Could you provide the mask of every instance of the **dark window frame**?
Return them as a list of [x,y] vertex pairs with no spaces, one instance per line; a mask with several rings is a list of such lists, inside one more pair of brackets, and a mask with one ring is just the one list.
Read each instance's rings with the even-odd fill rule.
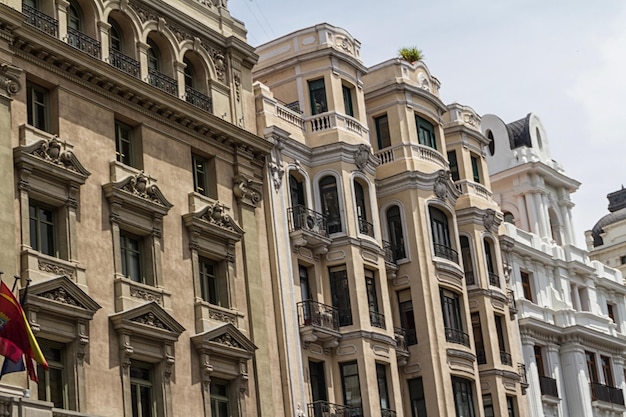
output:
[[50,119],[50,91],[46,88],[27,80],[27,123],[32,126],[40,130],[50,133],[51,126]]
[[328,103],[325,86],[325,82],[324,78],[319,78],[317,79],[308,81],[308,88],[310,100],[311,110],[311,114],[315,115],[327,112],[328,110]]
[[[154,370],[151,364],[132,360],[129,373],[130,377],[131,399],[131,405],[133,417],[157,417],[156,406],[156,398],[154,388]],[[148,409],[144,410],[145,405],[148,405]],[[146,394],[148,397],[146,402]]]
[[416,127],[418,135],[418,143],[431,148],[437,151],[437,142],[435,133],[435,129],[433,124],[427,120],[416,114],[415,115],[415,119]]
[[388,116],[385,112],[385,114],[375,117],[374,116],[374,121],[376,132],[378,149],[381,150],[391,146],[391,140]]
[[474,401],[473,396],[473,381],[460,377],[452,376],[453,396],[455,404],[456,412],[457,417],[475,417]]
[[[361,407],[362,403],[359,374],[358,363],[356,360],[354,361],[339,363],[340,370],[341,384],[344,405],[351,407]],[[355,378],[358,397],[354,397],[355,391],[350,391],[351,394],[349,400],[347,394],[347,384],[350,380],[354,383]]]
[[59,257],[59,238],[58,240],[59,226],[57,209],[53,207],[43,203],[29,199],[29,217],[30,239],[30,247],[34,250],[38,251],[43,254],[54,257]]
[[354,89],[349,86],[342,84],[342,91],[344,106],[345,114],[352,117],[355,117],[353,102],[353,93]]

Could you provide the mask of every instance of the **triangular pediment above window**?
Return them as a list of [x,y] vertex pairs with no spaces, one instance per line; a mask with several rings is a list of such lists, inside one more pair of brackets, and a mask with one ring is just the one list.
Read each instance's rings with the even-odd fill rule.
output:
[[129,176],[118,182],[114,182],[103,185],[106,197],[113,203],[118,203],[124,206],[136,208],[148,212],[154,212],[165,215],[173,205],[166,199],[161,191],[151,178],[142,172]]
[[115,330],[144,336],[148,338],[157,338],[169,341],[176,341],[182,332],[185,330],[183,326],[158,304],[154,301],[135,308],[109,316]]
[[200,334],[196,335],[191,338],[194,345],[198,350],[205,351],[223,356],[242,359],[247,359],[251,358],[257,348],[248,337],[247,337],[231,323],[225,323],[225,324]]
[[[67,317],[79,318],[91,320],[96,311],[102,307],[86,293],[74,282],[69,278],[65,276],[61,276],[49,280],[32,284],[27,291],[27,298],[25,306],[28,310],[35,306],[39,310],[54,314],[55,313]],[[20,291],[22,296],[26,289],[24,288]]]
[[188,228],[195,229],[204,234],[209,235],[222,240],[229,241],[238,241],[242,238],[244,231],[226,211],[226,207],[218,201],[216,201],[197,212],[184,215],[185,224]]
[[60,141],[56,135],[41,139],[29,145],[23,145],[14,149],[14,160],[15,164],[21,167],[26,167],[47,177],[52,177],[61,182],[72,182],[83,185],[90,173],[80,162],[67,143]]

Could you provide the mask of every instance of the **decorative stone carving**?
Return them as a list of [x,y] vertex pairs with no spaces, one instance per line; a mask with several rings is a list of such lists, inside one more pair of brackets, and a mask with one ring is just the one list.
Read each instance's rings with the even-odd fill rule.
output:
[[241,98],[241,74],[237,71],[233,71],[233,81],[235,88],[236,100],[239,102]]
[[66,268],[62,266],[40,260],[38,262],[38,270],[58,275],[65,275],[75,281],[76,272],[74,269]]
[[447,184],[449,180],[450,172],[441,170],[443,171],[439,171],[439,172],[434,184],[434,191],[436,196],[440,199],[445,200],[447,196],[448,190],[448,186]]
[[261,201],[262,197],[260,190],[260,182],[250,179],[246,178],[241,175],[237,175],[234,179],[234,185],[233,192],[238,200],[241,202],[243,202],[255,207]]
[[277,145],[273,148],[270,154],[270,158],[268,161],[268,166],[272,179],[273,184],[276,191],[280,189],[285,171],[283,167],[282,155],[281,150],[283,146],[282,141],[278,141]]
[[224,58],[224,54],[220,51],[211,48],[210,54],[214,62],[215,67],[218,78],[218,80],[224,82],[225,78],[226,67],[226,63]]
[[228,323],[230,323],[236,326],[237,325],[236,320],[236,318],[232,315],[225,312],[220,311],[212,309],[210,309],[209,312],[209,318],[212,319],[223,322]]
[[225,205],[217,200],[216,202],[208,206],[206,212],[201,218],[211,223],[230,230],[234,230],[231,217],[225,213]]
[[483,223],[486,231],[492,231],[495,222],[496,212],[492,209],[486,209],[483,215]]
[[161,304],[161,297],[149,291],[143,289],[132,287],[130,289],[130,295],[134,297],[142,299],[148,301],[154,301],[160,304]]
[[72,152],[67,147],[67,143],[58,141],[58,136],[54,135],[51,139],[42,141],[39,148],[34,151],[33,154],[45,160],[61,166],[72,171],[77,171],[76,167],[72,163]]
[[130,320],[138,323],[162,329],[169,330],[166,325],[151,312],[145,314]]
[[149,184],[150,180],[148,176],[142,171],[136,175],[131,177],[121,188],[121,189],[134,195],[170,209],[171,204],[165,200],[157,186],[153,184]]
[[143,6],[137,1],[129,1],[129,4],[139,17],[142,22],[147,22],[145,21],[151,20],[158,21],[158,16],[152,11],[148,9]]
[[246,349],[242,345],[229,334],[227,333],[224,334],[213,339],[210,341],[217,343],[227,346],[236,348],[241,349]]
[[40,294],[40,296],[45,298],[65,304],[85,308],[85,307],[81,304],[69,294],[67,292],[64,288],[57,288],[57,289]]
[[18,78],[22,75],[23,70],[7,63],[0,64],[0,73],[5,77],[1,82],[9,97],[10,97],[18,93],[21,89],[21,84]]
[[355,164],[360,172],[366,167],[369,160],[370,152],[370,147],[367,145],[361,144],[357,150],[354,155]]

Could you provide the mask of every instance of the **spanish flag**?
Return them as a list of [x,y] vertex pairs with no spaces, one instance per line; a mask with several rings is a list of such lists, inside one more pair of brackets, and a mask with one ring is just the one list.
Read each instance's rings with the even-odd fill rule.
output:
[[31,379],[37,381],[37,376],[31,361],[34,360],[46,369],[49,367],[43,354],[31,329],[25,314],[19,302],[4,282],[0,282],[0,354],[8,358],[13,362],[17,362],[21,359],[22,355],[26,356],[26,363]]

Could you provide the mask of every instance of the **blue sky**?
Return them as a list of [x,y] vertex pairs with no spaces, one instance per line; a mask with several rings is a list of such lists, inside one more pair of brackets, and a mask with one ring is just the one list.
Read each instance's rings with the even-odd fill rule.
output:
[[626,184],[626,159],[626,130],[620,105],[626,94],[626,3],[622,0],[606,0],[594,3],[587,0],[478,0],[472,1],[445,0],[421,1],[321,0],[305,2],[290,0],[229,0],[228,5],[231,15],[247,24],[249,43],[256,46],[288,33],[323,22],[344,28],[361,42],[361,56],[366,66],[371,66],[395,56],[401,46],[416,46],[424,52],[426,65],[442,84],[440,93],[445,103],[457,102],[473,107],[479,114],[494,113],[508,123],[533,112],[539,116],[547,132],[551,156],[565,167],[566,174],[583,183],[572,199],[576,205],[573,212],[578,247],[585,247],[584,230],[590,229],[599,218],[608,212],[606,195]]

